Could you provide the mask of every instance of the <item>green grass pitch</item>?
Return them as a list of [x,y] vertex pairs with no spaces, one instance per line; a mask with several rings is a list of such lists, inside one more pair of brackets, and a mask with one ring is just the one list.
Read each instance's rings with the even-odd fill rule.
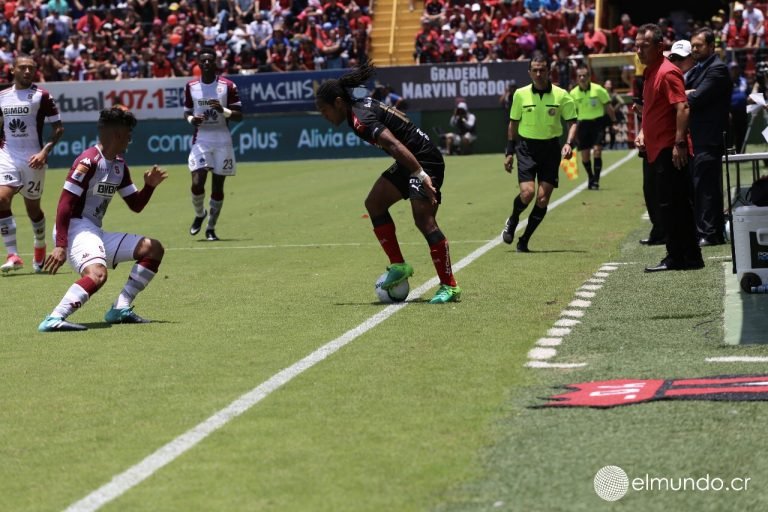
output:
[[[723,259],[730,254],[726,247],[706,248],[704,271],[643,276],[642,266],[660,261],[664,248],[642,248],[636,241],[647,234],[639,162],[635,157],[602,180],[600,192],[584,191],[550,212],[531,241],[532,254],[520,254],[502,243],[456,274],[464,293],[462,303],[433,306],[417,300],[295,379],[103,508],[112,511],[438,511],[761,510],[768,499],[768,467],[763,456],[765,403],[661,401],[612,409],[530,409],[565,383],[622,378],[671,378],[763,372],[764,364],[706,364],[705,357],[717,355],[768,355],[764,347],[735,348],[722,346]],[[129,264],[110,271],[108,283],[71,320],[89,325],[88,332],[41,334],[35,328],[76,278],[68,266],[57,276],[31,274],[31,230],[20,197],[14,203],[20,250],[28,268],[0,280],[0,462],[0,511],[61,511],[280,371],[381,311],[372,286],[387,264],[362,207],[368,189],[390,160],[378,159],[241,164],[226,185],[227,194],[217,231],[223,241],[213,244],[187,234],[192,217],[187,169],[174,166],[144,212],[136,216],[116,196],[106,216],[105,229],[140,233],[163,241],[167,252],[156,279],[136,300],[136,311],[155,323],[107,327],[102,318],[126,280]],[[438,222],[450,241],[454,263],[499,235],[517,190],[516,180],[503,171],[503,156],[449,157]],[[636,475],[751,477],[745,492],[631,492],[618,503],[606,503],[594,493],[592,479],[598,469],[613,463]],[[589,364],[573,370],[525,368],[528,352],[558,318],[583,282],[608,260],[625,263],[609,277],[580,322],[560,346],[555,361]],[[413,225],[407,201],[392,208],[405,258],[415,267],[412,290],[435,275],[426,243]],[[44,204],[51,230],[64,171],[48,172]],[[554,200],[584,181],[583,172],[576,182],[563,179]],[[627,153],[605,152],[606,168]],[[131,171],[139,183],[142,168]]]

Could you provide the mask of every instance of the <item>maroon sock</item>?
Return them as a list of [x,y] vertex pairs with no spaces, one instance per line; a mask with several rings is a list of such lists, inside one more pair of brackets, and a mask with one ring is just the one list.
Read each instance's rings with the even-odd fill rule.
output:
[[430,252],[432,259],[434,265],[441,283],[454,287],[457,285],[457,284],[452,271],[449,250],[448,240],[444,239],[430,245]]
[[386,253],[391,263],[403,263],[404,259],[402,255],[396,235],[395,223],[389,223],[374,227],[374,232],[385,253]]

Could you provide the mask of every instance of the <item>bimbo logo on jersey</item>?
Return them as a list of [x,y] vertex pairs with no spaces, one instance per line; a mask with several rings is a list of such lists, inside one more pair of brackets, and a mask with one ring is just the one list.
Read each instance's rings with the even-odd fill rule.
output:
[[110,183],[98,183],[94,192],[97,195],[111,197],[113,196],[117,189],[117,185]]
[[30,107],[27,105],[12,105],[10,106],[4,106],[2,109],[3,116],[22,116],[30,114]]

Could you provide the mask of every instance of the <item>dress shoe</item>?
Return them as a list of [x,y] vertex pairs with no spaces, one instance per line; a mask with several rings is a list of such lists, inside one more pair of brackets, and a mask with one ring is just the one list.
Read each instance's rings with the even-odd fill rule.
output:
[[660,245],[664,245],[666,244],[666,240],[662,239],[646,238],[647,239],[642,239],[638,242],[643,245],[653,246]]
[[721,245],[725,243],[724,240],[720,239],[704,237],[700,239],[698,243],[699,247],[705,247],[712,246]]
[[666,271],[671,270],[675,270],[675,267],[673,266],[671,261],[665,258],[658,264],[654,266],[646,267],[644,270],[645,273],[650,273]]
[[686,260],[684,264],[678,264],[668,258],[664,258],[658,265],[645,268],[645,272],[648,273],[658,272],[672,270],[695,270],[704,268],[704,264],[703,259]]

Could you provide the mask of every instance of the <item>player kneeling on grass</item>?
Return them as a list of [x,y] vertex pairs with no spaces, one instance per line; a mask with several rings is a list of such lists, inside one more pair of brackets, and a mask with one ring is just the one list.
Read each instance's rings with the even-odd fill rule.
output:
[[443,183],[445,164],[441,153],[424,132],[417,127],[401,112],[370,97],[353,98],[351,90],[366,83],[375,73],[375,68],[366,61],[359,68],[336,79],[330,79],[321,84],[316,93],[316,107],[325,119],[337,126],[346,121],[358,137],[381,148],[395,159],[395,163],[378,178],[365,201],[365,205],[373,225],[374,232],[390,261],[387,277],[381,287],[387,291],[413,275],[413,268],[404,261],[396,236],[395,223],[387,210],[400,199],[410,199],[415,223],[426,239],[441,285],[430,303],[443,303],[459,300],[461,292],[452,273],[448,241],[438,226],[435,218],[440,202],[440,188]]
[[117,192],[134,212],[140,212],[147,204],[155,188],[167,177],[167,173],[156,166],[144,173],[145,186],[140,192],[132,181],[123,156],[131,140],[132,130],[137,122],[133,114],[119,107],[114,107],[101,112],[98,124],[99,143],[83,152],[74,162],[67,176],[57,209],[55,234],[56,247],[46,260],[44,269],[54,275],[67,259],[71,266],[82,276],[69,289],[50,315],[38,327],[40,332],[86,330],[85,326],[68,322],[66,318],[85,303],[107,281],[107,264],[115,268],[118,263],[136,260],[127,282],[113,306],[106,314],[105,321],[109,323],[146,323],[147,321],[134,313],[132,303],[136,295],[145,288],[155,275],[163,257],[164,249],[160,242],[134,234],[106,232],[102,231],[102,221],[113,195]]

